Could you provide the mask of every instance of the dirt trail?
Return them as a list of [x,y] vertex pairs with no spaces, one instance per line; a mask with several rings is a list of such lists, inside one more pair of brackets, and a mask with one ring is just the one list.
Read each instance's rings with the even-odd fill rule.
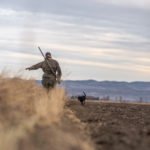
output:
[[79,102],[73,101],[68,102],[68,107],[72,109],[80,120],[85,123],[87,124],[88,131],[89,129],[90,131],[90,135],[93,141],[96,145],[96,150],[149,150],[150,148],[150,105],[142,104],[134,104],[120,103],[116,103],[88,102],[86,103],[85,107],[81,106],[79,106]]

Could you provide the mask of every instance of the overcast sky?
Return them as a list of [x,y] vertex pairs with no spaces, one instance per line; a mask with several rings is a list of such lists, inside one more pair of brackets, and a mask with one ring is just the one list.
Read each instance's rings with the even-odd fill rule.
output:
[[132,81],[150,81],[150,4],[150,0],[68,0],[8,0],[0,0],[0,70],[9,70],[11,74],[22,74],[24,77],[29,78],[41,79],[42,73],[40,70],[34,71],[25,71],[24,69],[43,60],[37,48],[39,45],[45,54],[49,50],[52,54],[53,58],[58,60],[62,69],[64,80],[84,80],[88,79],[103,80]]

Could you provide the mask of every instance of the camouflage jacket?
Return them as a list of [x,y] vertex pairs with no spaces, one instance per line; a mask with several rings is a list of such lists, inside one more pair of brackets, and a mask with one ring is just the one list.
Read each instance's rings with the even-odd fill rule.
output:
[[60,79],[62,74],[61,69],[58,62],[56,60],[52,59],[48,59],[44,61],[34,65],[30,67],[30,70],[35,70],[41,68],[43,71],[44,72],[43,77],[52,77],[52,76],[58,79],[59,78]]

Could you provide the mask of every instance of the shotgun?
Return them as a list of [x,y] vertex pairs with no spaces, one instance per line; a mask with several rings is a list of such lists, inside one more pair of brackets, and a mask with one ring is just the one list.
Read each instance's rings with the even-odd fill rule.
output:
[[44,58],[44,61],[45,59],[51,71],[56,78],[56,73],[55,72],[48,61],[44,55],[44,54],[41,49],[39,46],[38,48],[40,52]]

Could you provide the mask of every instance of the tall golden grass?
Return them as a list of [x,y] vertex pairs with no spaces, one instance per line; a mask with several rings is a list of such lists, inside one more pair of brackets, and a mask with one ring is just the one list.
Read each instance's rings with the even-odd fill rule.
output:
[[76,118],[72,111],[66,108],[65,104],[67,100],[67,97],[63,88],[56,88],[49,92],[45,90],[33,80],[24,80],[18,77],[11,78],[0,75],[0,150],[62,150],[72,150],[76,149],[81,150],[90,150],[94,149],[92,143],[84,132],[84,126],[77,117]]

